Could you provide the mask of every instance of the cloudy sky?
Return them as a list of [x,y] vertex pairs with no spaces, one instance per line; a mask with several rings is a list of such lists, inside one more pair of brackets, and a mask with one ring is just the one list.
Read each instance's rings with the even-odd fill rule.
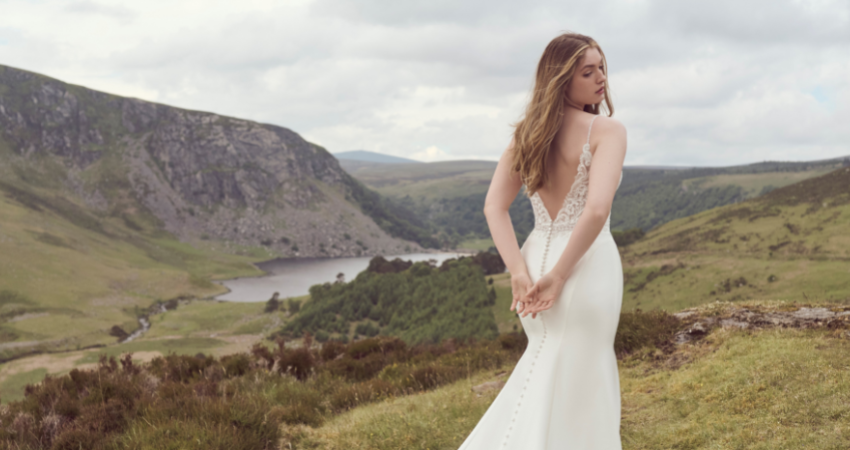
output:
[[850,0],[724,0],[704,1],[656,0],[538,1],[476,0],[381,1],[375,0],[245,0],[235,1],[197,0],[96,1],[0,0],[0,62],[107,92],[284,126],[333,152],[362,149],[427,161],[466,159],[498,160],[509,140],[511,124],[519,118],[532,85],[533,70],[546,44],[560,32],[573,31],[594,37],[606,53],[615,115],[628,129],[629,143],[626,164],[721,166],[772,160],[808,160],[850,155]]

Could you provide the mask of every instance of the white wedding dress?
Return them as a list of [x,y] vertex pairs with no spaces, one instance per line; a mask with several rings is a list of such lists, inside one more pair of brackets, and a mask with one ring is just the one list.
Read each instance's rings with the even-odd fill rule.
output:
[[[613,345],[623,298],[623,278],[621,256],[610,232],[610,214],[599,235],[576,265],[559,298],[550,309],[538,313],[535,320],[530,314],[520,319],[529,341],[527,348],[496,398],[458,450],[621,450],[620,428],[621,404],[618,368]],[[533,283],[553,268],[565,248],[585,204],[588,190],[588,172],[592,157],[589,144],[590,128],[587,142],[583,148],[575,180],[553,222],[537,192],[530,197],[535,217],[535,226],[521,249]]]

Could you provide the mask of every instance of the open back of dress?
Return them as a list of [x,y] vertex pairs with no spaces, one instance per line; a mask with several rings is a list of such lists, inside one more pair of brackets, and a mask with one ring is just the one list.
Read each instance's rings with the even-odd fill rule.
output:
[[[529,340],[528,346],[501,391],[458,450],[621,450],[620,428],[621,406],[618,368],[613,345],[623,298],[623,272],[619,252],[611,234],[609,216],[601,232],[576,265],[559,298],[550,309],[540,312],[534,320],[531,315],[520,319]],[[575,180],[554,221],[550,217],[537,192],[530,197],[535,217],[535,226],[520,250],[533,283],[551,270],[566,247],[587,199],[588,173],[592,159],[589,143],[590,131],[594,117],[588,130],[588,141],[583,148]]]

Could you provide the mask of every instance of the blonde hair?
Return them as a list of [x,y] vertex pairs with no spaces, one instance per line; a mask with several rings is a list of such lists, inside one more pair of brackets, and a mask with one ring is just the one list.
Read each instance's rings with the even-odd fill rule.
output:
[[[576,72],[578,64],[589,48],[596,48],[601,55],[604,67],[607,73],[607,62],[604,54],[598,44],[590,37],[575,33],[565,33],[553,39],[548,45],[542,55],[537,68],[535,84],[530,101],[521,120],[514,124],[514,145],[512,170],[518,172],[522,181],[526,186],[526,195],[530,196],[541,187],[548,184],[548,175],[545,169],[545,163],[551,150],[555,136],[562,124],[562,117],[566,102],[566,91]],[[604,102],[609,118],[613,113],[613,106],[610,100],[608,80],[604,82]],[[584,110],[593,114],[600,114],[601,103],[585,105]]]

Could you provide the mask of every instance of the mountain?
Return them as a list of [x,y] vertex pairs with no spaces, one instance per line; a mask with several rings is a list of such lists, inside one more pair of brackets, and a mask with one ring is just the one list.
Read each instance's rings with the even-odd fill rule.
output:
[[353,150],[355,151],[350,151],[335,153],[333,154],[337,159],[387,164],[412,163],[419,163],[419,161],[413,160],[411,159],[362,150]]
[[[806,179],[822,175],[839,167],[850,166],[850,157],[800,162],[768,161],[746,165],[723,167],[624,166],[622,183],[614,199],[611,221],[612,230],[621,231],[639,228],[646,231],[670,221],[724,205],[740,202]],[[389,170],[381,166],[361,167],[350,172],[368,186],[415,213],[424,222],[429,224],[440,240],[482,250],[492,245],[482,208],[497,163],[488,161],[452,161],[421,164],[396,164]],[[511,215],[519,243],[523,242],[533,227],[533,212],[524,192],[520,191],[511,206]]]
[[335,157],[321,147],[303,140],[297,133],[282,127],[107,94],[10,67],[0,66],[0,160],[3,164],[0,181],[21,190],[62,195],[96,215],[122,217],[143,227],[161,228],[185,241],[218,240],[245,246],[264,246],[284,257],[315,256],[348,256],[419,249],[421,245],[434,245],[425,229],[410,214],[383,200],[343,170]]
[[367,171],[377,169],[386,171],[390,165],[393,171],[400,165],[410,165],[425,164],[414,160],[376,153],[362,150],[355,151],[343,152],[334,154],[338,159],[341,167],[350,174],[355,175],[362,171]]
[[0,66],[0,362],[34,353],[67,351],[114,344],[118,337],[139,328],[139,319],[159,303],[177,299],[208,298],[227,291],[210,280],[263,275],[252,263],[277,257],[317,257],[371,255],[420,250],[437,244],[417,218],[348,175],[329,152],[285,128],[107,94],[10,67]]
[[625,275],[624,308],[659,308],[674,310],[714,301],[761,300],[850,301],[850,239],[847,232],[850,227],[850,167],[842,167],[822,175],[773,190],[766,194],[734,204],[722,206],[670,221],[651,230],[641,240],[621,249]]

